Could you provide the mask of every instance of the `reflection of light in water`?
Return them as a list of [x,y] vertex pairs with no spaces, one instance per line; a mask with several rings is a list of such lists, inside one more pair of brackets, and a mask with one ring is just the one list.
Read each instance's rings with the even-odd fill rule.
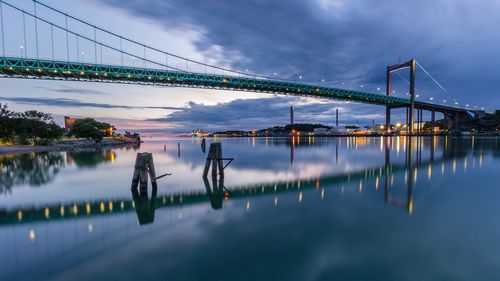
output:
[[418,174],[418,170],[415,166],[414,173],[414,182],[416,183],[417,182]]
[[89,223],[87,229],[88,227],[88,231],[90,234],[93,230],[93,224],[91,223]]
[[274,204],[276,207],[278,203],[278,199],[277,195],[274,199]]
[[323,200],[325,195],[325,191],[323,187],[321,190],[321,199]]
[[454,175],[456,172],[456,166],[457,162],[456,164],[456,159],[453,159],[452,170]]
[[113,202],[110,201],[108,205],[109,211],[112,212],[113,210]]
[[65,210],[64,206],[61,206],[60,209],[60,215],[63,216],[65,215]]
[[303,194],[301,191],[299,194],[299,203],[302,202],[303,198]]
[[44,210],[44,214],[45,218],[49,218],[50,216],[50,210],[47,206]]
[[375,185],[377,191],[379,187],[379,178],[377,175],[375,182]]
[[250,208],[250,203],[248,200],[246,203],[246,210],[249,210]]
[[427,172],[428,176],[429,181],[432,177],[432,165],[430,164],[429,163]]
[[360,180],[359,185],[359,192],[362,192],[363,186],[363,182],[364,181]]
[[89,203],[87,203],[86,206],[86,212],[88,215],[91,211],[91,207]]
[[[120,203],[120,209],[123,210],[125,206],[125,204],[122,200]],[[167,197],[163,196],[162,201],[162,202],[165,206],[166,202],[166,198]]]
[[408,171],[405,170],[404,177],[404,179],[405,185],[408,181]]
[[410,215],[412,214],[413,210],[413,199],[410,199],[408,207],[408,211]]
[[399,156],[400,148],[400,138],[399,135],[396,139],[396,152],[397,156]]
[[394,175],[391,175],[391,185],[390,183],[391,186],[394,185]]
[[467,169],[468,159],[466,156],[464,159],[464,170],[466,173]]
[[23,217],[23,212],[19,210],[17,213],[17,217],[18,221],[21,221]]
[[32,229],[29,231],[29,237],[30,241],[35,241],[36,235],[35,231]]
[[444,175],[445,169],[445,165],[443,160],[441,167],[441,174]]
[[77,215],[78,213],[78,208],[76,204],[77,203],[74,203],[71,210],[73,214],[73,215]]
[[479,159],[479,164],[480,168],[482,168],[483,160],[483,155],[481,151]]

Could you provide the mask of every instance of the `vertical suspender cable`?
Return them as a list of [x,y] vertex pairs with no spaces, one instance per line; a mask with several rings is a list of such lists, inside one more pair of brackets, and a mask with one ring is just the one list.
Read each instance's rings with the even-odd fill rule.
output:
[[24,44],[24,57],[27,57],[27,53],[26,36],[26,29],[25,18],[25,14],[23,11],[23,28]]
[[5,56],[6,51],[5,50],[5,45],[4,28],[3,11],[2,7],[4,3],[0,2],[0,19],[1,31],[2,49],[2,56]]
[[103,60],[102,59],[103,55],[102,54],[102,44],[100,44],[100,64],[102,65]]
[[37,20],[38,22],[37,15],[37,5],[36,7],[37,2],[35,1],[33,1],[34,7],[34,12],[35,18],[34,16],[35,24],[35,32],[36,50],[36,56],[38,60],[39,58],[38,39],[38,31]]
[[76,40],[77,54],[77,62],[80,62],[80,58],[79,43],[79,37],[78,35],[74,35],[76,36]]
[[123,48],[122,43],[122,38],[120,35],[120,47],[121,63],[122,68],[124,63],[123,53],[122,46]]
[[53,24],[50,25],[51,29],[51,46],[52,56],[52,60],[54,60],[55,56],[54,47],[54,43],[53,28]]
[[166,71],[168,71],[168,55],[169,54],[165,53],[165,57],[166,67]]
[[68,24],[68,17],[66,14],[65,19],[66,35],[66,39],[67,59],[68,63],[70,59],[69,58],[69,41]]
[[97,47],[96,32],[96,28],[94,25],[94,41],[95,53],[94,51],[95,55],[95,64],[97,64]]
[[143,45],[144,51],[144,61],[143,59],[144,64],[144,68],[146,68],[146,58],[147,60],[146,55],[146,47],[147,46]]

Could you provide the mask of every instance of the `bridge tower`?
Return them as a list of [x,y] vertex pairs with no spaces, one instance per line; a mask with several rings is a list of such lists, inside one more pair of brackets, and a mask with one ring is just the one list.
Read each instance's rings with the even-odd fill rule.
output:
[[[410,105],[407,111],[407,125],[409,129],[409,134],[413,134],[414,120],[415,96],[415,80],[416,60],[412,59],[406,62],[390,66],[387,67],[386,93],[387,97],[391,95],[391,73],[399,70],[405,68],[410,68],[410,82],[409,89],[410,101]],[[389,134],[391,131],[390,124],[391,126],[391,107],[387,105],[386,110],[386,132]]]

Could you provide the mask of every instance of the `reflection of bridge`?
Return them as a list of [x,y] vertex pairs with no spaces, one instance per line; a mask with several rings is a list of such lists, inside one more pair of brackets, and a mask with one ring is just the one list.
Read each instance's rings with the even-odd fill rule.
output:
[[[317,178],[295,180],[236,187],[225,189],[223,181],[213,181],[213,188],[208,181],[204,181],[206,191],[196,191],[158,195],[154,191],[150,199],[132,191],[132,199],[128,198],[87,202],[78,202],[14,210],[0,211],[0,224],[29,223],[64,219],[83,218],[93,216],[117,214],[125,212],[137,211],[140,223],[146,223],[154,221],[154,211],[159,208],[164,208],[189,205],[210,201],[212,208],[217,209],[221,208],[224,200],[245,198],[292,192],[295,193],[313,189],[320,189],[327,188],[353,182],[359,182],[360,186],[369,181],[373,181],[376,188],[385,180],[385,197],[386,203],[404,207],[411,213],[413,208],[412,197],[413,174],[418,167],[427,166],[436,161],[454,160],[466,155],[454,150],[452,154],[443,152],[442,159],[434,160],[434,143],[431,147],[429,160],[422,162],[420,149],[414,150],[412,143],[412,138],[407,138],[405,163],[395,165],[390,163],[390,143],[388,137],[385,148],[386,154],[385,165],[360,171],[337,175],[324,176]],[[391,188],[390,178],[394,173],[405,172],[408,196],[405,204],[391,196],[390,188]],[[414,153],[416,151],[416,161],[413,161]]]
[[[2,51],[0,58],[0,75],[12,78],[52,79],[59,80],[104,82],[203,88],[259,92],[351,101],[386,106],[388,123],[390,120],[390,111],[394,108],[407,108],[407,123],[413,131],[414,109],[418,109],[417,120],[421,120],[422,110],[429,110],[433,112],[439,112],[456,119],[459,114],[464,115],[466,110],[451,106],[415,101],[414,88],[414,80],[415,61],[388,68],[388,79],[391,72],[403,67],[410,67],[411,71],[410,99],[391,96],[389,78],[386,95],[328,87],[322,84],[309,84],[251,74],[210,65],[181,57],[124,37],[67,14],[38,1],[33,1],[34,7],[33,12],[25,10],[0,0],[0,5],[16,16],[7,23],[1,13]],[[15,21],[21,14],[24,31],[24,42],[18,55],[18,40],[10,40],[7,48],[4,33],[4,26],[18,30],[20,26]],[[68,28],[68,21],[75,22],[93,31],[93,36]],[[26,38],[26,16],[34,22],[35,33],[33,38]],[[55,52],[55,46],[66,46],[66,52]],[[34,47],[35,52],[28,56],[28,44]],[[6,49],[14,49],[16,56],[7,55]],[[39,38],[43,38],[43,43],[51,48],[41,48]],[[56,21],[56,17],[66,20],[64,26]],[[123,47],[124,42],[132,46],[128,49]],[[42,30],[50,30],[50,34],[43,34]],[[132,59],[132,66],[127,64],[128,58]],[[114,58],[120,58],[120,61],[108,61]],[[41,15],[44,10],[50,17]],[[64,36],[54,37],[54,32]],[[85,52],[87,52],[87,61],[85,61]],[[179,64],[186,66],[179,68]]]

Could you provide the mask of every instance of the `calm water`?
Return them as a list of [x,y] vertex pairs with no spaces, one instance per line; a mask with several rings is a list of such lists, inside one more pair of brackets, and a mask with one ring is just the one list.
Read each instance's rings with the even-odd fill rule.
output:
[[[498,180],[500,169],[500,141],[496,138],[327,138],[305,138],[292,140],[285,138],[220,139],[224,158],[235,158],[227,167],[222,178],[202,178],[210,140],[204,154],[197,139],[176,139],[148,140],[142,146],[98,151],[41,153],[12,157],[0,155],[0,280],[500,280],[500,187]],[[132,194],[130,186],[137,152],[153,152],[156,174],[173,173],[159,180],[156,196],[149,187],[149,195]]]

